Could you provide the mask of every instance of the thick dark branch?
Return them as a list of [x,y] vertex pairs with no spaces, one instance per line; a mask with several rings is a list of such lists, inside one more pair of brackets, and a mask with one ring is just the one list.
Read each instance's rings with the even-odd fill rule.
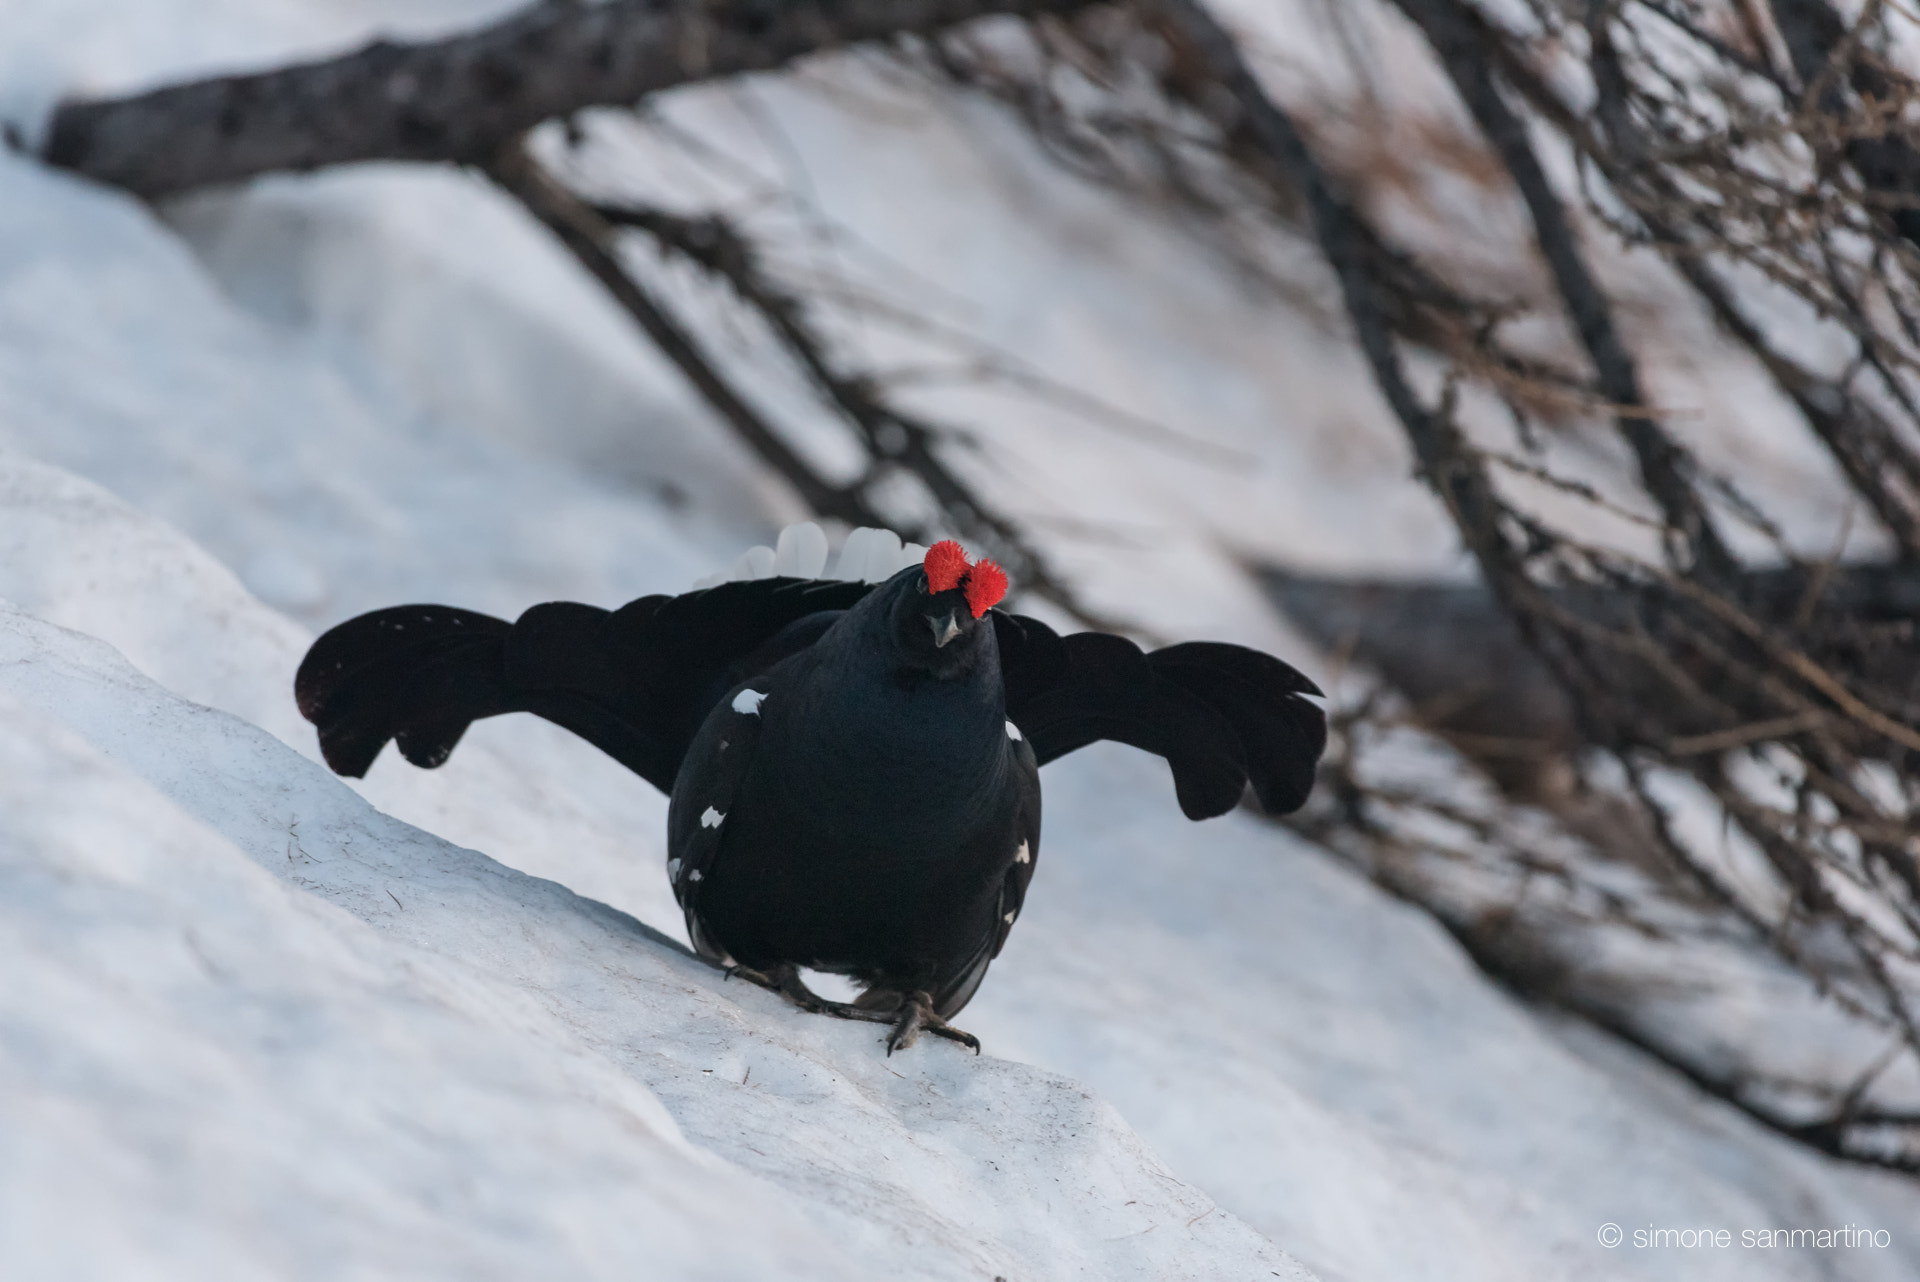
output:
[[1692,481],[1693,459],[1643,407],[1645,403],[1634,360],[1620,336],[1609,303],[1585,261],[1573,227],[1529,140],[1524,121],[1505,103],[1489,69],[1485,49],[1489,41],[1477,20],[1449,0],[1394,0],[1400,9],[1421,28],[1467,107],[1515,183],[1532,218],[1538,242],[1575,327],[1595,367],[1602,395],[1619,408],[1616,423],[1636,456],[1644,485],[1675,532],[1684,540],[1683,559],[1712,579],[1726,580],[1736,567]]
[[855,489],[832,485],[788,445],[769,423],[728,383],[691,333],[681,326],[621,264],[615,251],[616,229],[546,173],[518,139],[487,162],[487,173],[505,190],[520,200],[600,282],[683,374],[712,409],[770,466],[791,484],[812,511],[857,525],[885,526],[887,521],[871,508]]
[[1906,560],[1920,560],[1920,464],[1892,421],[1849,386],[1849,380],[1818,375],[1781,351],[1697,247],[1675,224],[1669,212],[1687,205],[1671,176],[1656,166],[1632,163],[1641,148],[1627,120],[1624,102],[1625,74],[1602,29],[1596,32],[1592,64],[1598,91],[1597,113],[1606,124],[1608,148],[1503,41],[1492,46],[1502,78],[1537,112],[1570,140],[1634,209],[1653,241],[1707,306],[1722,329],[1758,359],[1836,461],[1854,490],[1865,499]]
[[1500,531],[1501,504],[1485,469],[1467,449],[1455,423],[1424,406],[1410,383],[1398,352],[1376,269],[1378,255],[1369,252],[1373,239],[1361,218],[1334,192],[1326,173],[1287,113],[1267,93],[1246,64],[1235,41],[1199,0],[1162,0],[1158,6],[1175,34],[1196,54],[1212,77],[1233,97],[1245,128],[1306,202],[1315,236],[1334,270],[1359,343],[1388,402],[1402,424],[1427,481],[1445,503],[1496,590],[1506,590],[1522,581],[1513,552]]
[[[1259,573],[1274,601],[1305,633],[1330,651],[1351,654],[1407,696],[1419,721],[1486,765],[1508,757],[1568,752],[1584,743],[1584,730],[1551,670],[1532,653],[1487,589],[1479,585],[1322,578],[1265,566]],[[1743,571],[1729,586],[1763,624],[1912,720],[1920,719],[1920,659],[1911,642],[1920,625],[1920,569],[1902,562]],[[1681,758],[1789,739],[1815,728],[1840,735],[1841,714],[1830,706],[1796,710],[1758,706],[1736,673],[1686,657],[1689,618],[1664,611],[1624,586],[1581,585],[1546,589],[1544,596],[1558,610],[1609,632],[1641,632],[1671,653],[1717,700],[1745,715],[1739,724],[1727,725],[1674,698],[1662,674],[1625,649],[1595,657],[1609,683],[1639,709],[1644,735]]]
[[985,16],[1060,14],[1086,7],[1091,0],[616,0],[598,5],[544,0],[483,31],[435,42],[405,45],[381,41],[344,56],[265,72],[199,81],[116,100],[67,103],[53,116],[45,160],[148,198],[267,173],[378,159],[484,163],[514,138],[542,121],[596,106],[626,104],[673,86],[780,67],[808,54],[859,42],[930,33]]

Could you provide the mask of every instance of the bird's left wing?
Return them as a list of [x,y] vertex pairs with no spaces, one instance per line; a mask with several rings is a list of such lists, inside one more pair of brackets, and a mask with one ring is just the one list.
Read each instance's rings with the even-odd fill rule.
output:
[[1061,637],[1036,619],[994,611],[1009,717],[1031,744],[1040,765],[1097,740],[1114,740],[1157,754],[1169,762],[1182,812],[1195,821],[1227,813],[1250,784],[1264,809],[1277,815],[1305,804],[1327,735],[1324,711],[1303,696],[1322,694],[1313,681],[1275,657],[1245,647],[1213,642],[1184,643],[1146,653],[1126,638],[1091,631]]

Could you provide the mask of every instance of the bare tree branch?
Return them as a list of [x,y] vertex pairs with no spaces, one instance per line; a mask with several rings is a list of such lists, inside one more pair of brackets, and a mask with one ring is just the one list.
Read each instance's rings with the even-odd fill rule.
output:
[[826,402],[856,431],[876,473],[857,485],[862,489],[890,468],[900,468],[919,480],[957,531],[987,545],[1023,589],[1045,597],[1091,625],[1115,629],[1122,625],[1094,614],[1050,568],[1014,521],[997,512],[940,456],[939,442],[955,433],[892,404],[871,376],[843,369],[809,315],[804,299],[769,276],[755,247],[733,222],[718,215],[691,218],[636,204],[600,202],[591,209],[609,225],[642,231],[662,247],[725,281],[739,299],[761,316]]
[[[1667,255],[1728,336],[1753,354],[1796,408],[1908,561],[1920,559],[1920,460],[1901,438],[1898,427],[1849,380],[1824,377],[1784,352],[1696,244],[1683,234],[1668,211],[1685,205],[1670,176],[1656,166],[1630,164],[1628,159],[1645,150],[1632,135],[1623,103],[1625,73],[1605,32],[1589,24],[1594,34],[1593,64],[1600,102],[1597,111],[1620,152],[1607,149],[1538,74],[1501,41],[1490,45],[1503,80],[1522,96],[1528,106],[1568,138],[1617,190],[1631,200],[1656,249]],[[1785,0],[1794,4],[1812,4],[1816,0]]]
[[1674,550],[1680,564],[1723,582],[1737,569],[1694,483],[1692,457],[1643,407],[1645,403],[1635,362],[1620,336],[1609,303],[1586,262],[1574,229],[1528,138],[1525,123],[1503,100],[1485,58],[1485,33],[1478,17],[1449,0],[1394,0],[1398,7],[1423,30],[1460,96],[1507,169],[1532,217],[1536,238],[1598,376],[1601,395],[1621,409],[1615,422],[1637,458],[1643,483],[1684,545]]
[[[1848,25],[1826,0],[1772,0],[1774,19],[1803,88],[1818,89],[1818,108],[1832,116],[1843,117],[1850,112],[1841,85],[1848,82],[1861,97],[1884,102],[1901,97],[1901,90],[1887,70],[1873,61],[1856,56]],[[1920,245],[1920,210],[1910,203],[1920,194],[1920,151],[1900,137],[1884,136],[1850,139],[1844,152],[1868,188],[1905,201],[1888,212],[1892,222],[1905,238]],[[1830,66],[1837,57],[1847,64]]]
[[502,189],[519,199],[599,281],[691,383],[710,407],[770,466],[789,483],[814,512],[856,525],[883,526],[888,524],[853,487],[835,486],[798,455],[764,417],[727,381],[697,341],[619,262],[615,245],[618,231],[592,208],[551,177],[528,152],[523,140],[515,140],[487,162],[487,172]]
[[1487,473],[1466,450],[1458,428],[1446,416],[1430,411],[1421,401],[1408,378],[1395,343],[1370,247],[1375,239],[1349,205],[1336,194],[1326,174],[1287,112],[1268,95],[1245,62],[1234,38],[1199,0],[1162,0],[1158,7],[1204,61],[1214,79],[1231,94],[1245,125],[1296,189],[1305,196],[1315,233],[1336,274],[1358,340],[1380,388],[1408,435],[1428,482],[1455,516],[1468,543],[1496,586],[1517,581],[1512,553],[1499,529],[1501,506]]
[[149,198],[268,173],[379,159],[486,163],[514,138],[543,121],[595,106],[622,105],[675,86],[779,67],[824,49],[940,30],[986,16],[1064,13],[1086,7],[1092,0],[617,0],[600,4],[544,0],[484,30],[432,43],[377,42],[347,55],[264,72],[203,80],[115,100],[66,103],[54,115],[43,155],[48,162]]
[[[882,511],[869,497],[888,466],[900,467],[926,487],[944,519],[1000,556],[1023,590],[1045,598],[1088,625],[1119,631],[1122,625],[1095,612],[1048,565],[1013,521],[993,511],[935,451],[941,430],[888,404],[867,379],[838,370],[825,342],[808,322],[802,302],[764,275],[753,246],[728,221],[715,217],[692,219],[630,205],[588,203],[547,172],[520,139],[503,149],[485,165],[489,176],[537,217],[608,291],[716,413],[816,513],[854,525],[886,526],[929,539],[934,532]],[[627,228],[646,232],[660,245],[722,278],[771,325],[777,338],[814,383],[823,400],[853,424],[872,463],[867,473],[842,485],[831,482],[794,449],[774,423],[728,380],[717,360],[619,258],[619,239]]]
[[[1349,655],[1377,671],[1412,702],[1415,722],[1448,738],[1467,756],[1492,763],[1519,754],[1538,767],[1583,745],[1581,728],[1553,675],[1525,645],[1484,585],[1321,577],[1261,565],[1256,569],[1275,603],[1326,650]],[[1886,703],[1920,722],[1920,660],[1901,621],[1920,615],[1920,568],[1897,562],[1835,566],[1792,566],[1746,571],[1730,586],[1768,628],[1799,640],[1803,649],[1883,695]],[[1647,710],[1646,721],[1679,756],[1695,755],[1788,735],[1840,719],[1820,710],[1711,730],[1689,717],[1690,709],[1663,701],[1662,680],[1625,653],[1606,662],[1610,679]],[[1549,587],[1545,596],[1563,610],[1595,624],[1618,628],[1634,607],[1627,592],[1611,586]],[[1669,650],[1680,647],[1652,618],[1653,639]],[[1737,705],[1741,692],[1728,689],[1722,700]]]

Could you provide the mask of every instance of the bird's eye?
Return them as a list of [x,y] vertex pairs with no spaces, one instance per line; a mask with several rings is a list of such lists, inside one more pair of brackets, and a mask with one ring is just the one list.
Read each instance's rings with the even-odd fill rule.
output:
[[923,571],[918,578],[918,589],[920,593],[924,595],[928,593],[929,589],[929,583],[926,575]]

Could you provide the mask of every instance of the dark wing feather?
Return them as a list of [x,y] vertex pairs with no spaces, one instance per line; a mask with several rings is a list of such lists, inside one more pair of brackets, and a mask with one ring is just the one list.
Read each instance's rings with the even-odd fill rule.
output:
[[1325,713],[1301,695],[1321,695],[1319,688],[1298,671],[1270,655],[1243,647],[1200,641],[1152,651],[1146,658],[1156,674],[1211,706],[1230,721],[1241,742],[1248,778],[1263,808],[1271,814],[1288,814],[1305,804],[1314,779],[1315,768],[1328,740]]
[[[732,812],[739,790],[751,767],[763,721],[758,714],[747,714],[702,722],[695,751],[691,752],[687,787],[674,790],[668,818],[669,877],[676,899],[682,909],[690,938],[697,953],[719,965],[730,960],[709,933],[699,910],[705,884],[719,852],[726,817]],[[745,681],[723,692],[729,696],[751,685]]]
[[532,712],[578,733],[668,793],[688,744],[721,692],[816,639],[835,617],[874,588],[866,583],[773,578],[733,582],[681,596],[648,596],[613,611],[567,602],[534,606],[513,623],[443,606],[401,606],[364,615],[333,628],[314,644],[295,678],[300,711],[318,726],[324,756],[337,773],[362,776],[390,738],[416,766],[442,765],[472,720],[513,711]]
[[620,609],[607,619],[594,642],[620,680],[621,695],[669,749],[672,771],[653,781],[666,792],[692,738],[723,692],[784,656],[780,642],[794,640],[785,630],[815,614],[843,611],[871,592],[875,585],[862,582],[773,578],[728,583],[675,597],[644,598]]
[[489,616],[435,604],[390,608],[357,617],[327,632],[309,650],[296,674],[295,693],[299,710],[317,726],[323,757],[338,774],[363,776],[389,739],[397,739],[406,758],[427,767],[442,764],[472,720],[511,709],[500,678],[500,659],[510,625]]
[[1095,632],[1059,637],[1036,620],[1009,615],[1006,625],[996,618],[1009,716],[1031,743],[1041,765],[1102,738],[1122,742],[1162,756],[1169,762],[1182,812],[1196,820],[1232,810],[1250,782],[1265,809],[1283,814],[1304,805],[1326,737],[1324,712],[1302,696],[1321,693],[1304,675],[1273,657],[1251,649],[1218,643],[1187,643],[1146,654],[1127,639]]
[[995,610],[989,615],[995,627],[995,638],[1000,658],[1006,705],[1009,711],[1026,705],[1032,698],[1067,679],[1070,661],[1062,639],[1048,626],[1035,619]]
[[933,994],[936,1012],[944,1018],[952,1018],[971,1000],[992,961],[998,957],[1024,905],[1024,899],[1037,864],[1041,837],[1042,799],[1032,745],[1023,739],[1014,744],[1019,805],[1016,818],[1016,837],[1021,849],[1003,873],[992,921],[977,946]]

